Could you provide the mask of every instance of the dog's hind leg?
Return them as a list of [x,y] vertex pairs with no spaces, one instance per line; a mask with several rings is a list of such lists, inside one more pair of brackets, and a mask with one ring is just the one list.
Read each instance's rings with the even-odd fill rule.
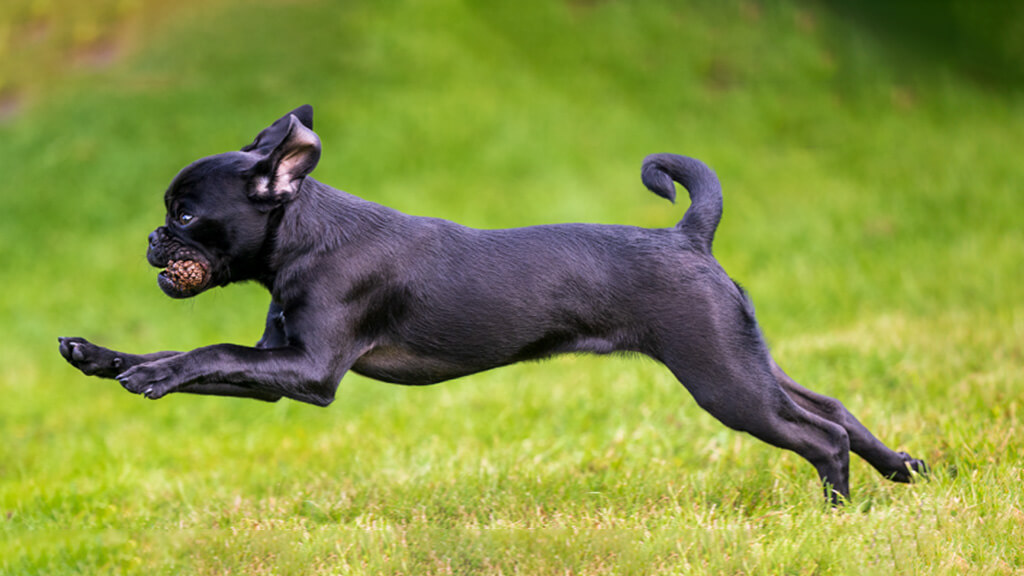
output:
[[834,505],[849,497],[849,436],[843,427],[801,407],[782,389],[764,362],[753,362],[742,365],[730,361],[718,362],[706,355],[694,363],[695,356],[691,353],[661,358],[693,396],[699,405],[728,427],[748,433],[771,445],[795,452],[813,465],[825,486],[827,496]]
[[801,386],[791,378],[773,361],[772,366],[772,373],[778,383],[782,387],[792,400],[806,410],[839,425],[845,429],[849,437],[851,450],[865,460],[886,478],[899,482],[910,482],[913,478],[912,473],[927,474],[927,466],[923,461],[912,457],[906,453],[893,451],[878,439],[855,417],[850,413],[840,401],[811,391]]

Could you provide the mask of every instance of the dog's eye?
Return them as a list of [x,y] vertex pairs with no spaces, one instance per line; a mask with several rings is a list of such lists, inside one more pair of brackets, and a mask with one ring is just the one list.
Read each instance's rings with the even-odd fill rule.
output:
[[185,226],[189,224],[194,219],[194,215],[184,212],[178,214],[177,221],[180,225]]

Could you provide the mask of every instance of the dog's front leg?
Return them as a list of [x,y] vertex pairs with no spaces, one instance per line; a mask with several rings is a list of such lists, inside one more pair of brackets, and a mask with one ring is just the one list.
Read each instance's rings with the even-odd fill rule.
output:
[[[178,392],[191,394],[249,398],[272,402],[280,400],[281,394],[259,390],[251,387],[222,383],[206,383],[202,384],[187,384],[178,388]],[[285,329],[284,312],[282,307],[275,302],[271,301],[267,315],[264,332],[260,340],[254,346],[259,349],[270,348],[278,348],[287,346],[287,335]]]
[[296,347],[266,348],[247,347],[230,344],[218,344],[135,366],[116,377],[127,390],[155,399],[173,392],[255,397],[265,399],[274,399],[281,396],[320,406],[327,406],[333,399],[338,382],[359,356],[335,358]]
[[[113,350],[94,344],[83,338],[77,337],[58,337],[60,354],[73,366],[86,375],[110,379],[115,379],[123,373],[135,366],[179,355],[179,351],[164,351],[146,354],[132,354]],[[249,387],[220,383],[219,384],[185,385],[178,390],[185,393],[253,398],[268,401],[278,401],[282,395],[263,392]],[[256,348],[272,348],[284,346],[286,342],[282,307],[271,301],[266,320],[266,329],[260,341],[256,344]]]
[[76,337],[58,337],[60,354],[73,366],[87,375],[110,379],[117,378],[120,374],[137,365],[178,355],[181,352],[167,351],[139,355],[120,352],[96,345],[82,338]]
[[284,318],[284,312],[282,307],[272,300],[269,307],[265,324],[265,330],[263,335],[256,345],[257,348],[275,348],[287,345],[287,336],[285,331]]
[[[191,394],[249,398],[272,402],[280,400],[281,394],[259,390],[249,387],[223,383],[208,383],[204,384],[186,384],[178,388],[178,392]],[[276,348],[286,346],[287,338],[284,327],[284,317],[283,308],[276,303],[272,301],[269,307],[265,324],[265,331],[261,338],[256,344],[255,348]]]
[[[87,375],[113,379],[135,366],[180,355],[181,352],[167,351],[138,355],[119,352],[93,344],[82,338],[73,338],[63,337],[59,339],[61,355],[71,364]],[[179,391],[186,393],[252,398],[267,401],[278,401],[282,395],[263,392],[246,387],[227,384],[184,385]]]

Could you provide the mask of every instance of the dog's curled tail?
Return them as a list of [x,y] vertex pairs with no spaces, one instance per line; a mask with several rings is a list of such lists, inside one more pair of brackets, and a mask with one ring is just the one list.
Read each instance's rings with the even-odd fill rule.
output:
[[684,233],[698,249],[710,254],[714,235],[722,215],[723,203],[720,183],[714,171],[701,161],[689,157],[672,154],[651,154],[644,159],[642,167],[642,180],[645,186],[659,196],[675,201],[676,192],[673,180],[688,189],[692,204],[676,227]]

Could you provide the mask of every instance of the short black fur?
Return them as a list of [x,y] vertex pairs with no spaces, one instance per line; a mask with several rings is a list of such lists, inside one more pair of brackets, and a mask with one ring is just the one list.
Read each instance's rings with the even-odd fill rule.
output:
[[[60,353],[83,373],[117,379],[127,390],[155,399],[174,392],[247,397],[276,402],[281,396],[326,407],[333,400],[340,380],[348,370],[397,384],[430,384],[514,363],[564,353],[640,353],[656,359],[670,369],[703,408],[730,427],[801,455],[815,466],[833,502],[848,497],[848,451],[853,450],[889,479],[905,482],[926,469],[923,462],[885,447],[838,402],[800,387],[776,365],[761,336],[750,299],[713,258],[710,248],[722,213],[721,185],[712,170],[696,159],[659,153],[644,159],[641,181],[656,194],[675,201],[675,181],[688,188],[692,204],[675,228],[655,229],[604,225],[566,224],[499,230],[475,230],[444,220],[410,216],[337,190],[307,177],[320,159],[320,140],[312,130],[312,107],[304,106],[276,121],[241,150],[204,158],[183,169],[166,191],[167,221],[150,235],[149,262],[160,269],[159,286],[172,297],[191,297],[209,288],[247,280],[260,282],[272,294],[264,334],[254,348],[221,343],[191,351],[134,355],[111,351],[78,338],[60,338]],[[194,279],[182,280],[181,270],[189,270]]]

